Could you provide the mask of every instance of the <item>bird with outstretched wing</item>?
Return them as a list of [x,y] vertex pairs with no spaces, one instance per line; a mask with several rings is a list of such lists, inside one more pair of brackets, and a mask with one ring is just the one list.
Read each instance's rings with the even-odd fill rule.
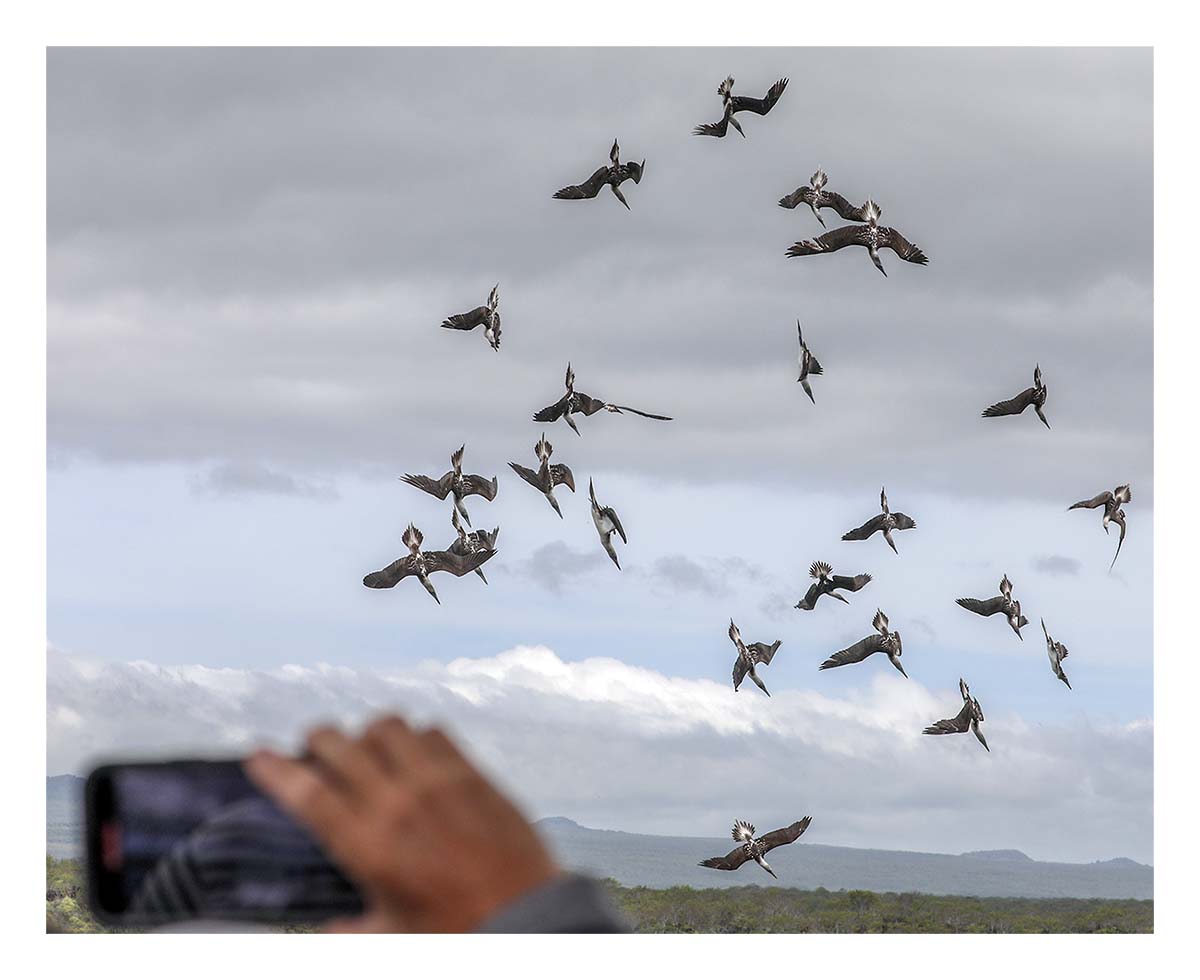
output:
[[717,122],[698,125],[693,130],[693,135],[708,136],[723,138],[727,133],[730,123],[745,138],[745,133],[734,117],[736,113],[744,111],[762,115],[769,113],[781,96],[788,83],[787,77],[777,80],[768,90],[763,98],[736,96],[731,93],[734,80],[732,76],[723,80],[718,88],[718,94],[722,97],[723,111],[722,119]]
[[775,848],[793,843],[806,831],[811,823],[811,816],[806,816],[795,823],[755,838],[755,829],[753,825],[741,820],[736,821],[732,831],[732,838],[739,843],[735,849],[724,856],[713,857],[700,862],[698,866],[727,871],[738,870],[747,860],[753,860],[774,878],[778,877],[764,859],[764,855]]

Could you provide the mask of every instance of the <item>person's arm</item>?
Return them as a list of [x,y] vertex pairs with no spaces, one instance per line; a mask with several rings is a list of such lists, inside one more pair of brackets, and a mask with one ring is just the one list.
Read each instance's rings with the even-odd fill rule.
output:
[[447,932],[476,930],[497,932],[624,931],[594,883],[562,873],[528,821],[470,763],[440,730],[415,731],[394,715],[373,722],[358,739],[328,727],[311,732],[303,762],[264,750],[252,755],[244,766],[255,783],[317,837],[347,876],[361,888],[367,908],[363,917],[332,924],[335,931],[372,932]]

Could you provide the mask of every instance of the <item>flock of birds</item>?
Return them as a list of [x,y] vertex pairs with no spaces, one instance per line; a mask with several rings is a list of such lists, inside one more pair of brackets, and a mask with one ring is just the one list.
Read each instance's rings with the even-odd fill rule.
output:
[[[498,479],[463,473],[465,445],[450,454],[451,469],[439,477],[405,474],[402,481],[441,500],[452,499],[451,522],[456,538],[444,551],[424,551],[422,532],[410,522],[401,539],[409,552],[362,580],[367,588],[388,589],[413,576],[440,605],[431,575],[446,571],[460,578],[473,571],[487,584],[483,567],[497,552],[498,526],[491,531],[472,530],[465,499],[476,495],[490,502],[498,495]],[[901,260],[924,266],[930,259],[895,228],[879,224],[882,210],[870,197],[858,206],[828,187],[828,175],[819,168],[806,183],[777,202],[788,210],[805,203],[823,228],[822,210],[831,210],[848,224],[795,243],[785,253],[791,257],[818,255],[857,245],[866,249],[873,264],[887,277],[879,252],[890,248]],[[699,862],[704,867],[733,871],[751,860],[777,878],[763,856],[774,848],[795,842],[812,821],[807,816],[791,825],[756,838],[754,825],[738,819],[731,833],[738,846],[726,855]],[[671,417],[613,403],[575,389],[575,373],[568,363],[563,396],[531,417],[546,426],[561,419],[579,436],[578,418],[606,412],[671,422]],[[881,652],[906,679],[901,635],[881,609],[872,620],[873,633],[826,658],[817,669],[824,670],[858,664]],[[552,197],[562,200],[593,200],[606,185],[621,204],[631,208],[620,186],[628,180],[639,185],[645,173],[645,161],[621,163],[619,143],[614,139],[606,166],[599,167],[585,181],[559,189]],[[733,94],[734,77],[726,77],[718,87],[723,112],[720,121],[696,126],[693,135],[724,138],[731,127],[746,138],[736,114],[743,111],[766,117],[785,92],[789,79],[780,78],[761,99]],[[543,432],[535,445],[536,469],[510,461],[513,472],[544,496],[555,513],[564,517],[554,491],[563,486],[575,493],[575,476],[567,464],[550,462],[554,449]],[[794,608],[811,612],[824,595],[848,604],[843,592],[856,593],[871,583],[871,574],[839,575],[826,561],[813,561],[808,572],[813,582]],[[747,676],[767,697],[771,696],[758,670],[772,662],[782,641],[745,643],[732,618],[727,632],[736,652],[732,675],[735,693]],[[445,318],[440,327],[468,332],[482,326],[483,337],[495,352],[501,348],[501,322],[498,283],[482,306]],[[959,598],[958,606],[986,618],[1001,613],[1019,639],[1027,622],[1006,573],[999,583],[999,594],[986,599]],[[914,518],[890,508],[885,487],[880,492],[880,513],[841,536],[844,541],[866,541],[878,532],[897,555],[893,533],[917,528]],[[934,722],[922,731],[929,735],[972,733],[991,752],[980,726],[985,714],[963,678],[959,679],[962,707],[955,716]],[[982,418],[1019,415],[1031,406],[1046,428],[1047,387],[1037,364],[1032,386],[983,410]],[[1133,500],[1128,483],[1071,505],[1070,510],[1103,508],[1102,529],[1117,523],[1121,533],[1110,569],[1114,566],[1127,530],[1123,505]],[[602,547],[619,570],[614,534],[627,546],[628,537],[615,508],[599,503],[592,479],[588,481],[591,515]],[[798,318],[798,383],[815,405],[810,379],[825,373],[806,341]],[[1061,663],[1069,656],[1067,646],[1051,638],[1043,618],[1042,623],[1052,674],[1071,688]]]

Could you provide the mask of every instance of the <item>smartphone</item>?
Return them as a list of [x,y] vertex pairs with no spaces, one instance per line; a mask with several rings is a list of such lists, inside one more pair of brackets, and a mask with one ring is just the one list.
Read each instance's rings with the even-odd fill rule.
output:
[[253,786],[238,760],[182,761],[100,765],[86,781],[86,840],[89,905],[97,919],[111,926],[148,926],[193,919],[278,923],[313,923],[362,912],[361,896],[308,832]]

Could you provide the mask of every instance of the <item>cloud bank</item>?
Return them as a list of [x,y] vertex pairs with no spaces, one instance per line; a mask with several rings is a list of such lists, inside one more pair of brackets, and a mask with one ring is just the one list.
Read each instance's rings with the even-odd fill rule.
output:
[[520,647],[489,657],[423,664],[393,671],[291,666],[265,671],[89,661],[51,649],[49,656],[48,771],[82,771],[90,759],[133,754],[240,754],[259,741],[292,746],[306,727],[322,719],[355,726],[383,709],[445,724],[463,738],[476,758],[519,798],[532,816],[565,814],[592,826],[676,835],[721,836],[732,817],[751,812],[767,823],[802,811],[820,815],[820,843],[951,852],[1013,846],[1041,859],[1092,860],[1121,854],[1149,862],[1152,854],[1152,725],[1149,721],[1109,728],[1033,726],[999,712],[988,714],[989,755],[970,737],[922,737],[922,726],[957,711],[959,695],[863,668],[861,686],[835,698],[806,689],[777,690],[771,699],[709,680],[680,678],[602,657],[567,663],[546,647]]

